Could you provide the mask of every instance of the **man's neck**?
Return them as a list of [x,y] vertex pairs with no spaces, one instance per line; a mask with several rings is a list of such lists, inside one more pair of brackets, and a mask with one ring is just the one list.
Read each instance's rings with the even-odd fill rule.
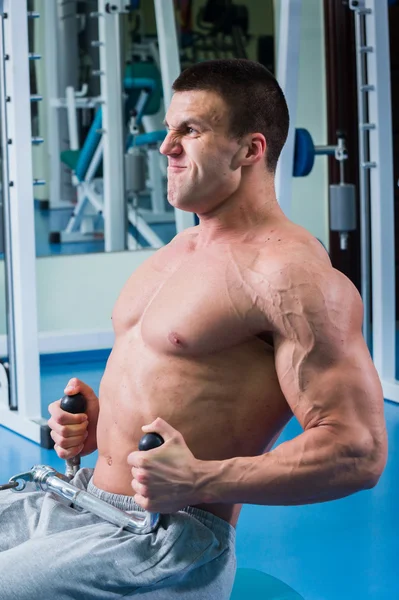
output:
[[277,218],[284,218],[284,215],[277,201],[273,184],[269,184],[250,191],[239,191],[213,210],[203,214],[197,214],[200,220],[198,244],[202,246],[206,246],[212,243],[243,240],[260,226],[263,226]]

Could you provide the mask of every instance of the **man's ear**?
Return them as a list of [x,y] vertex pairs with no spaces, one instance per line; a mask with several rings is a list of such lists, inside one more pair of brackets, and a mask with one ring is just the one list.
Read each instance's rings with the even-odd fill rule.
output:
[[266,140],[263,134],[259,133],[254,134],[250,134],[244,137],[240,142],[240,147],[233,159],[233,163],[236,168],[244,166],[250,166],[255,164],[260,161],[264,161],[264,159],[267,147]]

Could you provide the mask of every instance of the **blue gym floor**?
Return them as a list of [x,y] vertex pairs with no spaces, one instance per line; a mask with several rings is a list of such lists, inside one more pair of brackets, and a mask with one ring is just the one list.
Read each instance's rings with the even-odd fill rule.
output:
[[[239,567],[259,569],[287,583],[307,600],[391,600],[399,598],[399,585],[397,560],[399,523],[396,494],[399,499],[399,406],[386,401],[385,410],[389,439],[389,458],[385,471],[376,488],[336,501],[320,504],[292,507],[244,506],[237,530],[237,554]],[[77,376],[98,391],[108,352],[92,352],[79,354],[41,357],[41,390],[44,416],[50,402],[61,397],[66,383],[70,377]],[[46,450],[0,426],[0,445],[2,457],[0,464],[0,483],[8,481],[10,476],[28,469],[34,464],[44,463],[63,471],[64,465],[53,450]],[[278,443],[296,436],[302,430],[294,418],[285,429]],[[60,253],[70,253],[73,245],[78,252],[98,251],[99,247],[94,245],[77,249],[77,244],[59,248]],[[96,453],[82,460],[84,466],[94,466]],[[46,229],[46,214],[37,219],[36,227]],[[42,251],[46,254],[54,253],[42,243]]]

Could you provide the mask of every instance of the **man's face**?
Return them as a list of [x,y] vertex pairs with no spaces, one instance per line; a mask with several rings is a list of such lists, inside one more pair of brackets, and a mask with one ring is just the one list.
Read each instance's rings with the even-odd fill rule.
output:
[[168,134],[159,151],[168,157],[168,201],[173,207],[191,212],[206,213],[219,205],[236,190],[240,182],[241,170],[237,165],[236,155],[240,149],[239,142],[228,136],[229,118],[228,109],[222,98],[217,93],[206,91],[190,91],[186,92],[175,92],[165,118]]

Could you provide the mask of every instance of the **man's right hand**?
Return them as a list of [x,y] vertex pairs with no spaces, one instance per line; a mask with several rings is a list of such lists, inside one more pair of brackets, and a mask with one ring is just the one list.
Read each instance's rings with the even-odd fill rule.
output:
[[86,414],[72,414],[62,410],[60,407],[61,399],[50,404],[48,408],[51,415],[48,424],[51,429],[50,434],[55,443],[54,448],[61,459],[69,459],[79,454],[83,456],[89,454],[97,449],[96,431],[99,412],[99,401],[93,389],[78,379],[72,378],[68,383],[63,393],[71,396],[80,393],[84,396],[87,402]]

